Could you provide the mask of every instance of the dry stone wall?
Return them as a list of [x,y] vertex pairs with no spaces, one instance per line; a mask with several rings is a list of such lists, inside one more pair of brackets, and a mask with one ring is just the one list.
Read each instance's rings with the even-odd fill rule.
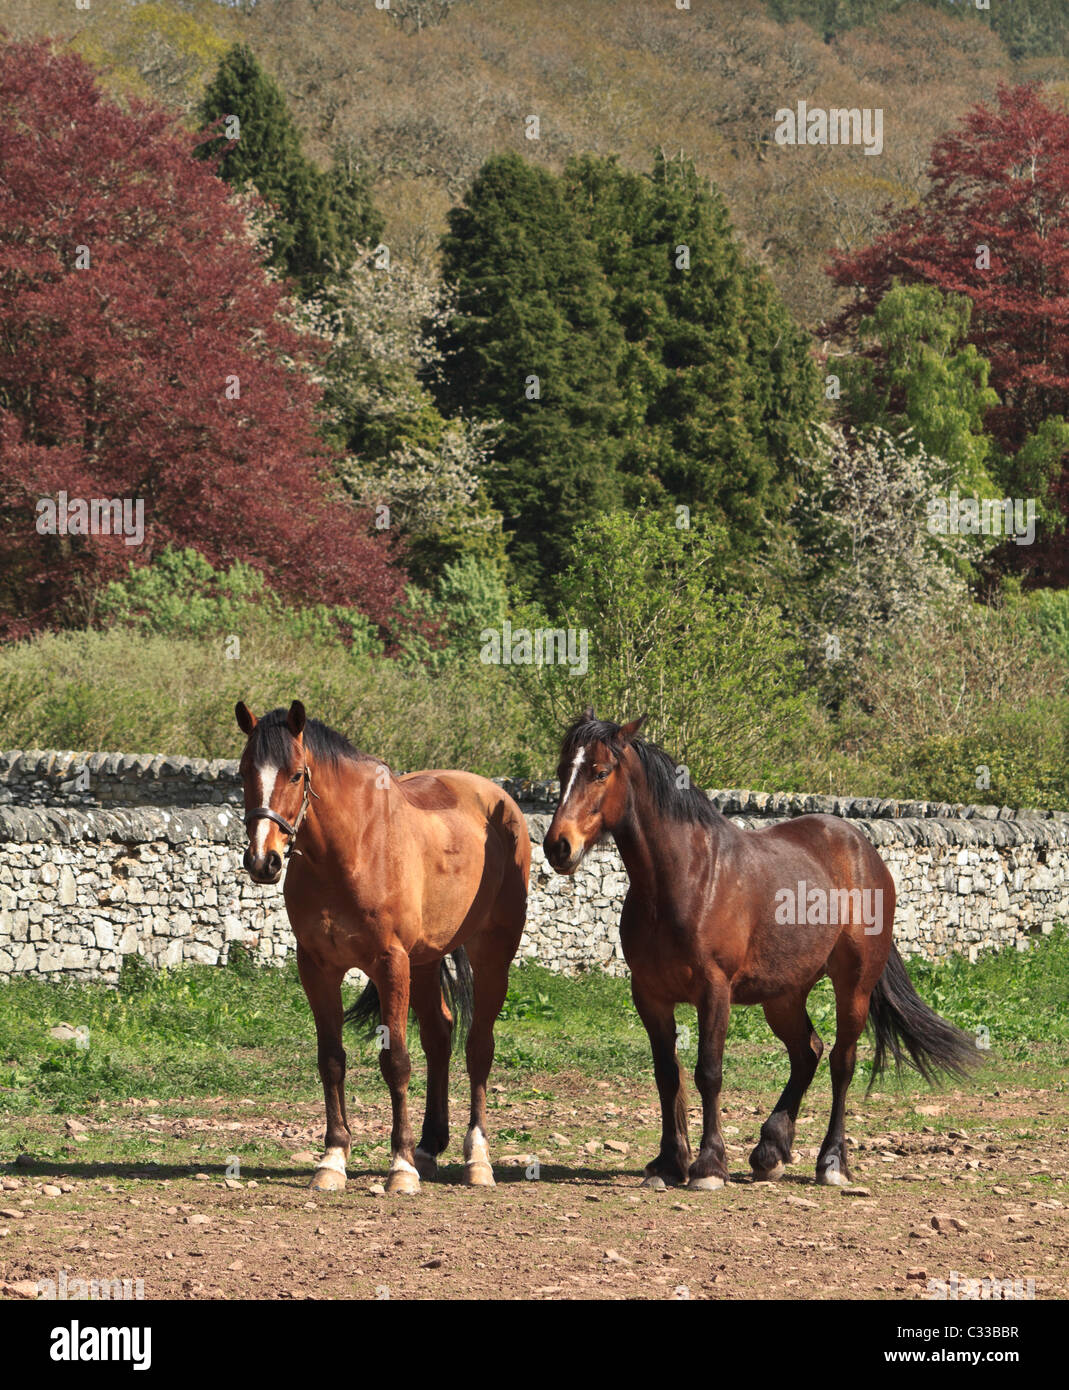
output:
[[[52,978],[117,980],[124,956],[135,954],[154,966],[226,962],[236,942],[264,963],[281,963],[294,948],[279,888],[254,886],[241,867],[245,838],[236,763],[69,752],[0,753],[0,979],[32,973]],[[720,811],[747,828],[814,811],[850,817],[873,840],[893,873],[899,897],[895,934],[903,954],[933,957],[956,951],[973,959],[983,949],[1021,948],[1069,917],[1069,814],[1005,808],[729,791],[710,794]],[[613,846],[591,852],[578,874],[568,880],[552,874],[539,849],[557,796],[556,784],[502,781],[524,810],[535,847],[527,928],[519,954],[567,974],[591,968],[626,974],[617,927],[628,878]]]

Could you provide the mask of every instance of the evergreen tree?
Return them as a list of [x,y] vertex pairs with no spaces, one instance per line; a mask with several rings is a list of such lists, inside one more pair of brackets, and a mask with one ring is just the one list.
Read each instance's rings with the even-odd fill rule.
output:
[[[383,220],[375,208],[365,180],[348,163],[336,157],[330,171],[321,171],[302,154],[300,133],[274,80],[262,70],[249,47],[236,44],[224,55],[197,111],[204,127],[223,119],[223,131],[197,148],[201,157],[218,160],[219,174],[236,189],[252,184],[273,210],[268,229],[271,264],[291,275],[304,294],[314,293],[352,261],[356,242],[376,242],[382,234]],[[225,126],[228,118],[237,122],[235,138],[229,138]]]
[[456,294],[456,310],[440,336],[445,358],[443,379],[436,387],[440,406],[448,414],[502,421],[494,445],[495,465],[487,479],[493,502],[503,512],[514,572],[522,587],[533,589],[561,571],[569,538],[578,523],[620,503],[617,467],[623,411],[617,378],[624,338],[609,312],[609,293],[590,242],[581,233],[558,178],[511,153],[491,158],[478,173],[463,205],[452,210],[442,246],[444,276]]
[[804,333],[794,324],[767,277],[742,257],[720,194],[699,178],[689,160],[658,157],[650,176],[627,172],[613,160],[588,156],[570,162],[565,175],[569,200],[597,253],[612,292],[611,310],[627,341],[619,380],[626,413],[626,445],[622,465],[629,478],[628,496],[696,507],[731,528],[737,551],[754,550],[785,517],[795,490],[795,459],[805,451],[808,426],[821,409],[818,377]]

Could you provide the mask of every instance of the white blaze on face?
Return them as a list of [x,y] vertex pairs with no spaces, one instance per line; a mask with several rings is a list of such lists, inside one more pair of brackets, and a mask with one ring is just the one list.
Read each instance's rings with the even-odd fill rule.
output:
[[585,752],[585,748],[580,748],[574,758],[567,786],[560,802],[559,809],[563,809],[565,806],[574,786],[579,770],[584,760]]
[[[266,763],[255,768],[255,773],[258,780],[258,806],[270,808],[279,770],[272,764]],[[251,840],[251,850],[256,857],[261,858],[265,852],[264,844],[267,833],[273,823],[265,818],[259,818],[253,824]]]

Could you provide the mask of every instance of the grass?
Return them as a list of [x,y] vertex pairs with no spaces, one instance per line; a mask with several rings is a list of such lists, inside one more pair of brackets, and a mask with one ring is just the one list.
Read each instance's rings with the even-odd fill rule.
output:
[[[244,961],[226,968],[203,966],[154,971],[131,959],[117,988],[16,979],[0,987],[0,1148],[7,1148],[11,1123],[34,1114],[68,1115],[134,1097],[153,1097],[174,1114],[184,1114],[214,1096],[251,1098],[271,1104],[320,1100],[312,1020],[292,962],[278,969],[256,969]],[[1069,1062],[1069,1018],[1062,1004],[1069,993],[1069,933],[1061,929],[1028,951],[986,955],[973,965],[956,956],[937,963],[910,962],[910,970],[922,998],[968,1031],[987,1029],[991,1051],[984,1086],[1061,1079]],[[516,1095],[529,1094],[538,1079],[569,1071],[591,1079],[624,1078],[653,1081],[648,1042],[630,999],[629,982],[594,972],[568,979],[526,962],[513,969],[509,993],[499,1022],[494,1077]],[[727,1049],[727,1087],[763,1090],[785,1079],[785,1054],[768,1030],[760,1010],[739,1008],[733,1014]],[[348,1037],[350,1085],[373,1093],[381,1087],[373,1044]],[[810,1013],[825,1040],[834,1036],[834,999],[826,980],[811,995]],[[681,1041],[681,1056],[688,1072],[694,1062],[694,1010],[681,1008],[677,1020],[691,1035]],[[886,1076],[879,1085],[920,1092],[924,1084],[909,1072],[898,1081]],[[59,1042],[49,1031],[64,1022],[89,1034]],[[423,1094],[422,1059],[416,1042],[412,1092]],[[870,1050],[863,1046],[857,1081],[867,1084]],[[455,1059],[454,1080],[463,1076],[461,1059]]]

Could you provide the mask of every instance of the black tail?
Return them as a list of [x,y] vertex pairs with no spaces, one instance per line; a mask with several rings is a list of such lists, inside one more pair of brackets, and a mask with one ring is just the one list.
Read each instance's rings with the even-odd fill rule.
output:
[[886,966],[871,995],[868,1020],[876,1044],[869,1089],[887,1065],[889,1053],[897,1068],[909,1061],[931,1085],[942,1071],[963,1080],[983,1060],[971,1037],[939,1016],[917,994],[897,949],[893,945]]
[[[440,964],[440,976],[442,993],[454,1019],[454,1034],[463,1038],[470,1026],[473,1007],[473,978],[469,959],[465,950],[461,948],[451,954],[455,971],[450,970],[447,959],[443,957]],[[353,1005],[344,1013],[344,1021],[370,1038],[381,1020],[379,995],[375,984],[370,980]]]

